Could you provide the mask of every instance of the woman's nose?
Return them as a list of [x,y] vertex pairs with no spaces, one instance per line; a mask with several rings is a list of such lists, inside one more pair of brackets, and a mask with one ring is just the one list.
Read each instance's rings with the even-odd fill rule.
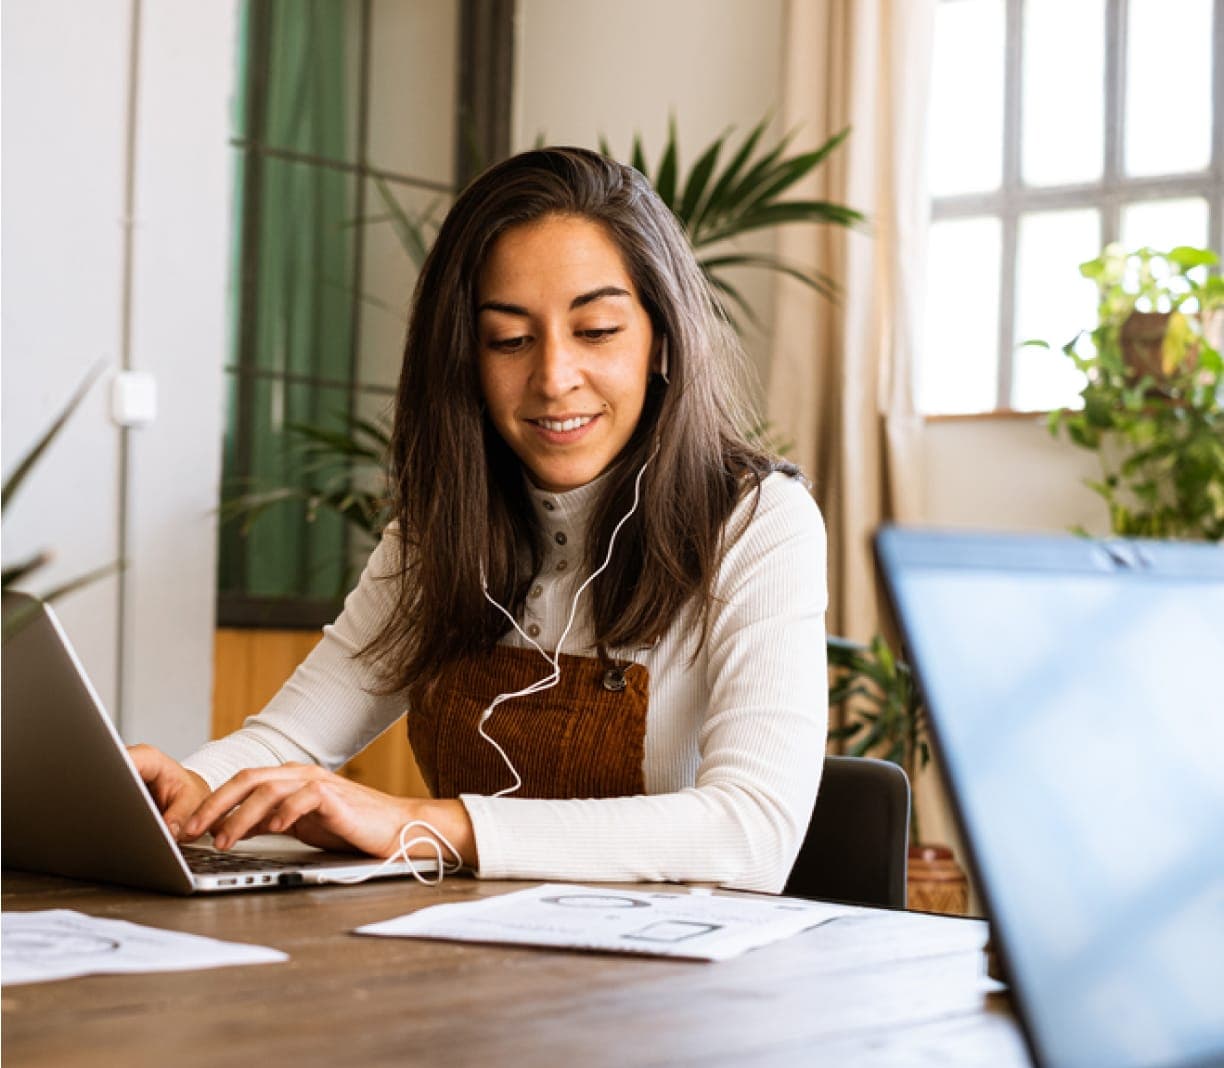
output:
[[536,357],[531,376],[531,385],[541,396],[558,397],[572,391],[582,383],[582,373],[579,359],[568,338],[544,336],[537,347]]

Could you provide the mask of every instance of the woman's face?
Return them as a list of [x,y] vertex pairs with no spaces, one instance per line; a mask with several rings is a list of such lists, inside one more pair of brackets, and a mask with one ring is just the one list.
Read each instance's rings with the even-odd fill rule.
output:
[[641,416],[656,346],[652,326],[618,249],[601,225],[580,217],[552,216],[507,230],[494,244],[478,281],[477,306],[480,382],[491,422],[540,487],[559,493],[589,483],[604,471],[629,441]]

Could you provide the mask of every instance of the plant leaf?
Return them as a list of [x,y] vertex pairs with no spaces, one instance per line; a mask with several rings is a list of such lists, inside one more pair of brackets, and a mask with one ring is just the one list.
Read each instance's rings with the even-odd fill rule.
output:
[[669,119],[668,137],[653,184],[656,192],[669,208],[675,211],[677,174],[678,166],[678,137],[674,116]]
[[766,116],[749,133],[731,161],[717,180],[702,210],[692,221],[689,231],[690,239],[696,244],[707,219],[716,219],[724,213],[728,199],[728,192],[737,180],[744,166],[751,155],[768,125],[769,120]]
[[0,493],[0,510],[7,506],[10,500],[14,496],[46,450],[56,438],[68,420],[83,400],[105,367],[105,361],[98,361],[87,373],[63,409],[35,444],[21,459],[13,471],[4,481]]
[[677,216],[687,230],[691,230],[691,224],[697,213],[724,144],[727,134],[724,133],[710,145],[693,166],[690,172],[680,199],[679,206],[674,209]]
[[729,267],[755,267],[773,270],[793,278],[809,286],[827,298],[834,298],[839,291],[835,282],[828,276],[820,272],[791,263],[773,255],[744,253],[705,258],[700,261],[701,268],[709,274],[717,272]]

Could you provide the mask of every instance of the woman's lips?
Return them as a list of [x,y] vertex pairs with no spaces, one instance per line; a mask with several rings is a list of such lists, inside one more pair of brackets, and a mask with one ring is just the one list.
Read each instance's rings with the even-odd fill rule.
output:
[[573,443],[584,437],[598,421],[601,415],[570,416],[562,419],[547,417],[527,420],[538,436],[548,443],[561,445]]

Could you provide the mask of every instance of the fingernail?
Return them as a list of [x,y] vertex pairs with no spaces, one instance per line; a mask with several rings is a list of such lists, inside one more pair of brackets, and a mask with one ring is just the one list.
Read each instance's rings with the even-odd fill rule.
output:
[[214,847],[219,850],[223,850],[227,848],[229,843],[227,837],[221,836],[223,837],[215,837],[213,843]]
[[169,831],[173,837],[177,839],[180,834],[181,828],[179,822],[171,822],[168,826]]

